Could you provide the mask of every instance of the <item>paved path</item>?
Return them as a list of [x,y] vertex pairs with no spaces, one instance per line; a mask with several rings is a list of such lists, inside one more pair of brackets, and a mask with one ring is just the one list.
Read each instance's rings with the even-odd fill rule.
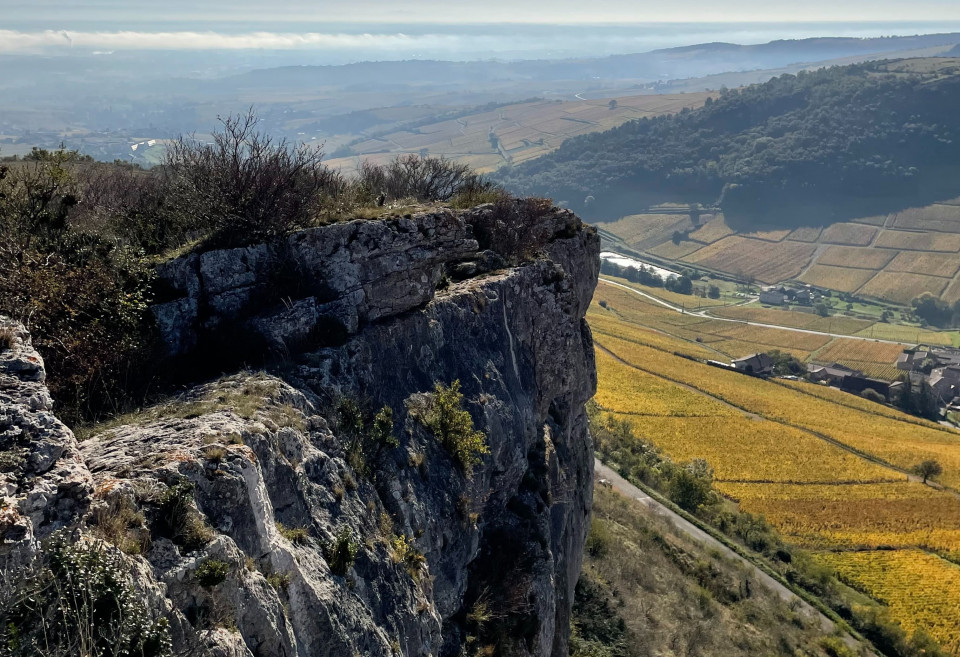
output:
[[[824,632],[828,634],[833,633],[836,628],[835,623],[774,578],[769,575],[754,564],[701,529],[666,507],[626,480],[613,470],[596,458],[595,463],[595,480],[605,479],[610,482],[612,488],[621,494],[640,503],[656,516],[667,519],[678,530],[711,549],[715,549],[728,558],[740,562],[753,572],[757,580],[786,602],[796,605],[810,618],[818,618]],[[844,633],[844,642],[855,648],[860,645],[852,636]]]
[[708,311],[693,311],[687,310],[629,286],[601,277],[600,282],[630,291],[637,295],[671,309],[677,312],[712,320],[729,322],[753,326],[771,328],[798,333],[866,341],[871,342],[909,346],[913,346],[917,343],[881,339],[845,334],[840,334],[758,322],[728,318],[710,315]]

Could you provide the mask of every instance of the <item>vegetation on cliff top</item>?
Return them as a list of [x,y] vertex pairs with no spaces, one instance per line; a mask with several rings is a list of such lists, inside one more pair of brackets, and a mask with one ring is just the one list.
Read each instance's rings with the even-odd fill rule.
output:
[[463,165],[442,159],[404,156],[387,165],[364,165],[357,179],[348,180],[324,165],[318,148],[275,141],[258,131],[253,113],[226,119],[210,144],[181,138],[170,149],[163,165],[149,171],[123,164],[96,163],[71,151],[36,151],[25,160],[0,165],[0,312],[26,323],[49,370],[49,384],[62,418],[70,424],[111,415],[143,402],[149,382],[142,379],[155,346],[148,309],[153,297],[154,264],[178,252],[235,246],[274,240],[293,230],[362,216],[377,217],[409,212],[419,204],[441,202],[464,208],[483,202],[507,203],[507,195]]

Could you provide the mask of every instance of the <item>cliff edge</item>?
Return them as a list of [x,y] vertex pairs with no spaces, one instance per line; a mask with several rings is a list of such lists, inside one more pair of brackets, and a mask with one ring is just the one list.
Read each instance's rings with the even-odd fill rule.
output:
[[26,564],[53,533],[70,532],[75,541],[103,541],[117,555],[147,612],[168,628],[172,650],[225,656],[416,655],[489,654],[555,656],[567,655],[570,610],[591,508],[593,456],[584,405],[596,389],[592,339],[584,316],[599,274],[599,237],[569,211],[518,202],[509,210],[489,205],[461,212],[441,209],[388,220],[356,221],[300,231],[277,243],[189,255],[160,266],[162,296],[153,309],[164,352],[161,368],[176,370],[183,380],[223,372],[162,403],[98,427],[81,443],[50,412],[42,364],[21,327],[6,323],[15,338],[0,355],[0,451],[18,456],[3,461],[0,559]]

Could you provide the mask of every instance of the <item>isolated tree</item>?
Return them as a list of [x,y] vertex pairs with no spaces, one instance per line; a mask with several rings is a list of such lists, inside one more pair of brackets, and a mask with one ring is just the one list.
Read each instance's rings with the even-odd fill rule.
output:
[[923,483],[927,483],[928,479],[939,476],[942,472],[942,467],[937,460],[928,459],[913,467],[914,473],[922,477]]
[[712,299],[719,299],[721,295],[721,292],[719,287],[715,285],[710,285],[708,289],[708,297]]

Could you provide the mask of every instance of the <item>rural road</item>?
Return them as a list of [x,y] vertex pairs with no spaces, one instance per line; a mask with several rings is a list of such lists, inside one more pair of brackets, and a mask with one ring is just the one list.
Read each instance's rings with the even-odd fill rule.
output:
[[711,315],[706,311],[689,311],[629,286],[618,283],[601,277],[600,282],[630,291],[646,299],[659,304],[677,312],[707,319],[748,325],[753,326],[771,328],[798,333],[849,339],[871,342],[909,346],[913,346],[917,343],[881,339],[845,334],[840,334],[758,322],[721,317]]
[[[666,519],[681,532],[710,548],[718,551],[728,558],[740,562],[752,571],[759,582],[787,603],[797,605],[809,618],[818,618],[823,631],[828,634],[833,633],[836,628],[835,623],[778,581],[722,543],[663,505],[623,478],[613,470],[596,458],[595,463],[595,481],[602,479],[609,481],[612,488],[619,493],[644,505],[652,514]],[[860,643],[848,634],[844,634],[844,642],[853,647],[858,647]]]

